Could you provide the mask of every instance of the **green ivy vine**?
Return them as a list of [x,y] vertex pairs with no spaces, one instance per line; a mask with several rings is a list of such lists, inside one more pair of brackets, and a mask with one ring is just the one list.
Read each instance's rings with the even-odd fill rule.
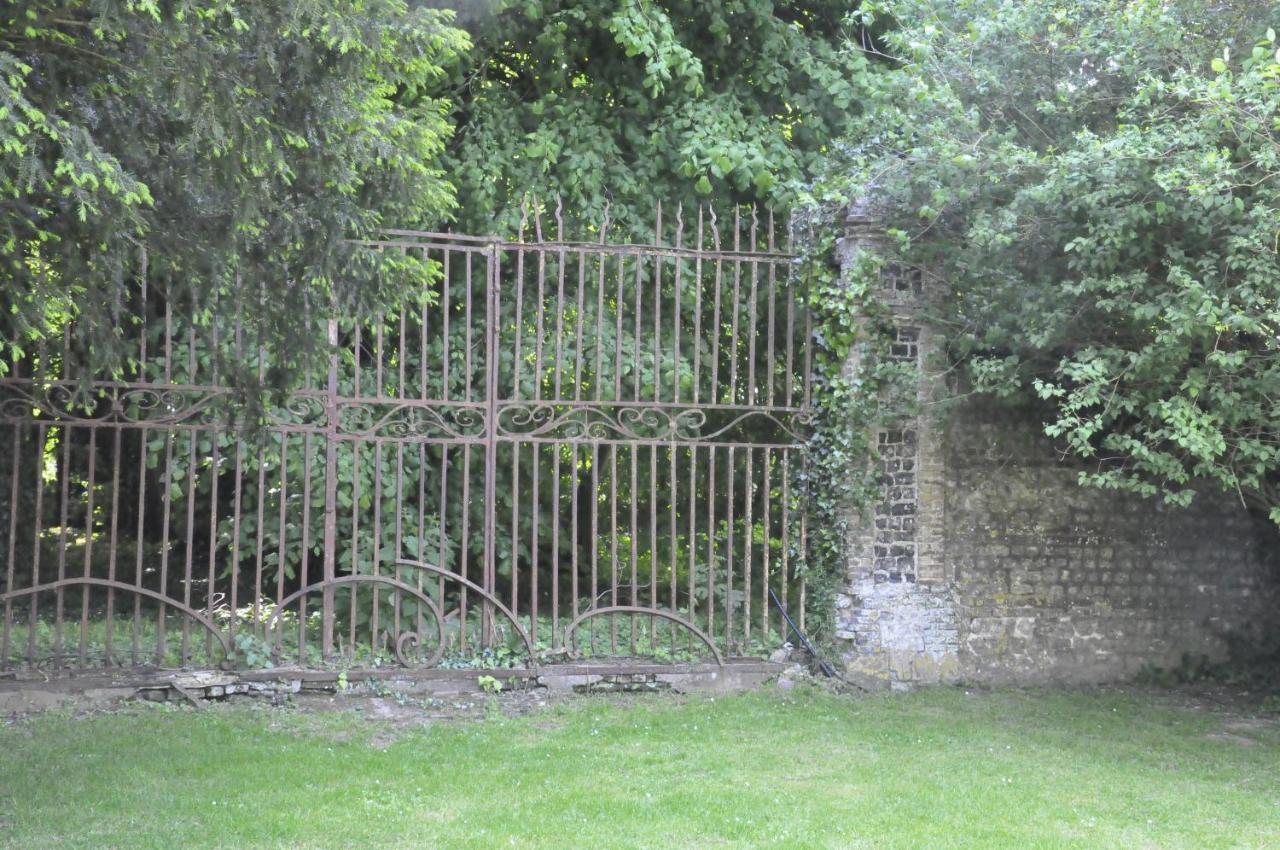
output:
[[836,235],[829,231],[806,248],[801,257],[809,283],[809,304],[814,324],[813,395],[816,421],[807,445],[807,463],[801,475],[808,502],[808,536],[803,568],[807,581],[807,626],[819,647],[830,646],[834,636],[835,595],[845,583],[850,535],[860,523],[868,521],[880,494],[875,433],[887,424],[914,415],[916,367],[889,357],[894,328],[888,309],[877,296],[883,258],[870,250],[861,250],[843,275],[836,253]]

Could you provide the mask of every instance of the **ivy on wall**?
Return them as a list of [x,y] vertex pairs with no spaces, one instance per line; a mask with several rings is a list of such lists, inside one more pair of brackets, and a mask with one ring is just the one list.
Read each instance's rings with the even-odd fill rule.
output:
[[873,251],[860,249],[849,268],[842,270],[836,254],[836,235],[829,229],[805,249],[802,259],[809,281],[814,330],[813,398],[816,411],[814,430],[808,442],[808,462],[802,476],[808,499],[808,539],[802,568],[807,578],[807,624],[819,646],[832,642],[836,594],[846,580],[851,535],[872,518],[871,513],[882,494],[877,468],[876,431],[915,414],[916,367],[889,357],[893,326],[888,308],[878,297],[883,259]]

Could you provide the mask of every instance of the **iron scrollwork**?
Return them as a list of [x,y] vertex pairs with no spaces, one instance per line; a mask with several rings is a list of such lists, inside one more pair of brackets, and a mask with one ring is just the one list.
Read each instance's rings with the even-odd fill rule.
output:
[[0,385],[0,419],[31,421],[34,414],[58,422],[86,425],[141,425],[158,426],[191,424],[214,425],[222,422],[219,402],[230,397],[230,389],[211,387],[133,387],[122,390],[112,387],[99,387],[84,394],[68,383],[40,387],[29,381],[2,381]]
[[666,405],[634,406],[603,402],[587,406],[550,401],[510,403],[499,408],[497,419],[497,435],[509,439],[535,438],[585,442],[595,440],[737,442],[777,443],[782,444],[804,442],[814,414],[806,410],[718,408]]
[[430,405],[403,403],[349,403],[341,405],[338,411],[338,430],[344,434],[368,437],[475,440],[482,438],[486,429],[486,419],[484,410],[474,405]]

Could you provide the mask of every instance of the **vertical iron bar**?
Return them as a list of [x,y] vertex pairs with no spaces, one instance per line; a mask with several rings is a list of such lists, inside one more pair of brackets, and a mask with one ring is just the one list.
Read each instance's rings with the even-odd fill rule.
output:
[[723,287],[723,260],[719,255],[721,242],[714,210],[711,210],[711,227],[714,248],[716,252],[713,313],[711,331],[712,350],[711,355],[711,389],[712,395],[711,402],[716,403],[724,400],[720,388],[720,344],[723,331],[721,320],[722,291]]
[[551,616],[552,620],[550,642],[556,644],[559,625],[559,593],[560,571],[559,537],[560,521],[560,442],[553,442],[551,446],[552,462],[551,466],[552,478],[552,500],[553,504],[552,521],[552,539],[551,543],[552,555],[551,580]]
[[[330,582],[336,578],[337,535],[338,441],[338,349],[339,335],[337,319],[335,315],[327,320],[327,336],[330,353],[324,405],[325,424],[324,428],[325,448],[323,540],[323,581]],[[321,653],[324,660],[332,659],[334,652],[335,599],[332,586],[326,586],[322,598]]]
[[[656,250],[651,258],[654,267],[653,280],[654,298],[653,311],[654,315],[653,326],[653,367],[654,401],[659,403],[661,392],[661,322],[662,314],[661,285],[662,253]],[[660,200],[657,205],[655,233],[655,245],[660,247],[662,243],[662,208]],[[680,262],[677,256],[676,263]]]
[[622,339],[622,325],[624,294],[624,285],[626,254],[618,253],[618,274],[616,299],[614,304],[615,320],[615,328],[614,345],[615,349],[614,364],[614,390],[613,401],[620,401],[622,397],[622,354],[623,350]]
[[[14,589],[16,565],[16,543],[21,455],[20,450],[22,431],[20,423],[15,423],[13,427],[13,452],[11,462],[11,481],[9,529],[5,586],[6,590]],[[8,669],[11,663],[10,650],[12,619],[12,599],[6,599],[4,603],[3,631],[0,635],[0,669]]]
[[[379,576],[382,553],[383,525],[382,518],[382,506],[383,488],[382,484],[383,442],[375,439],[373,443],[374,455],[373,465],[374,469],[373,514],[371,533],[372,537],[371,567],[373,576]],[[380,626],[380,587],[378,583],[372,583],[371,590],[372,605],[370,621],[371,644],[375,655],[381,647]],[[391,635],[394,644],[395,635]]]
[[579,545],[580,538],[579,525],[579,485],[578,442],[570,442],[571,455],[570,460],[571,480],[570,489],[571,543],[570,547],[571,569],[571,590],[572,610],[569,616],[571,622],[579,615]]
[[731,649],[733,645],[733,594],[735,539],[735,519],[734,500],[736,488],[734,459],[736,446],[730,444],[727,449],[726,468],[726,532],[725,599],[725,632],[726,648]]
[[708,449],[708,474],[707,481],[708,495],[706,500],[708,519],[707,546],[707,576],[706,580],[707,600],[707,634],[715,641],[715,586],[715,543],[716,537],[715,514],[715,470],[716,448],[713,444]]
[[[498,350],[501,321],[500,285],[501,259],[500,247],[495,243],[489,246],[486,271],[486,400],[485,487],[484,491],[485,519],[483,548],[484,556],[484,574],[483,585],[489,596],[496,592],[497,521],[496,514],[497,459],[497,423],[499,392],[499,359]],[[486,597],[482,609],[482,632],[487,646],[493,641],[493,613],[491,604]]]
[[[142,583],[144,548],[144,534],[146,497],[148,440],[148,430],[144,426],[139,433],[139,447],[137,519],[137,532],[135,552],[135,586],[141,588]],[[134,593],[131,642],[131,663],[135,664],[139,663],[141,619],[141,595]],[[37,507],[37,529],[38,527],[39,510]]]
[[693,381],[692,398],[694,405],[698,404],[700,397],[702,333],[702,296],[705,283],[703,279],[703,258],[705,250],[704,215],[704,206],[698,205],[698,224],[694,274],[694,293],[695,293],[693,338]]
[[538,259],[537,266],[537,300],[536,313],[535,362],[533,374],[534,380],[534,400],[542,400],[545,298],[546,254],[545,247],[540,245],[537,252]]
[[229,619],[230,639],[234,647],[239,618],[238,597],[240,551],[241,507],[242,509],[243,441],[237,433],[234,466],[234,479],[235,483],[233,495],[229,601],[231,615]]
[[[70,462],[70,426],[64,425],[57,429],[62,450],[58,469],[60,496],[58,546],[58,559],[57,578],[59,582],[66,578],[67,528],[69,521],[69,484],[71,476]],[[64,588],[60,585],[55,592],[54,658],[56,666],[63,666],[64,636]]]
[[757,217],[754,205],[752,211],[752,222],[750,236],[750,250],[753,258],[750,264],[751,281],[749,305],[748,368],[746,403],[753,406],[757,403],[758,389],[756,383],[756,371],[758,332],[758,311],[759,261],[754,258],[757,252]]
[[763,467],[762,507],[761,520],[763,529],[762,546],[762,578],[760,604],[761,626],[761,640],[767,642],[769,635],[769,615],[768,596],[770,585],[770,558],[772,543],[772,529],[770,512],[771,502],[771,467],[772,461],[770,448],[766,447],[762,449]]
[[[185,554],[183,580],[183,604],[190,610],[192,598],[192,583],[195,569],[194,558],[195,496],[195,483],[197,463],[198,432],[194,430],[189,431],[188,448],[188,460],[186,474],[186,500],[187,504]],[[190,662],[190,618],[184,615],[181,618],[181,636],[180,659],[183,666]]]
[[558,252],[557,267],[557,299],[555,341],[555,356],[554,399],[559,400],[563,399],[562,391],[563,351],[565,300],[565,286],[566,272],[565,268],[566,254],[562,247]]
[[641,252],[635,254],[635,275],[633,285],[635,293],[635,308],[633,334],[632,340],[633,356],[632,368],[633,372],[633,401],[639,401],[641,396],[641,373],[642,339],[641,333],[642,321],[643,273],[644,256]]
[[743,622],[744,640],[749,647],[751,635],[751,614],[754,540],[753,525],[754,480],[753,473],[754,450],[748,446],[745,450],[745,483],[746,491],[744,501],[744,546],[742,567],[744,591],[743,597],[744,601]]
[[[767,406],[771,407],[775,406],[775,387],[777,374],[775,344],[777,272],[776,260],[767,263],[768,271],[766,365],[767,396],[766,401]],[[769,229],[769,250],[773,252],[773,214],[770,210]]]
[[[119,508],[123,433],[123,428],[115,428],[113,436],[112,487],[112,509],[109,536],[108,579],[115,582],[117,576],[119,529]],[[114,640],[115,594],[114,588],[109,588],[107,596],[105,652],[106,662],[109,666],[114,663]]]
[[[688,566],[687,584],[688,602],[688,621],[692,624],[696,624],[697,609],[696,604],[696,554],[697,550],[696,529],[697,485],[697,445],[692,443],[689,447],[689,482],[688,505],[685,526],[687,530]],[[692,647],[693,637],[691,633],[688,637],[690,647]]]
[[[417,458],[418,492],[417,496],[418,508],[417,538],[414,556],[418,562],[425,562],[426,514],[426,448],[424,442],[417,442]],[[425,628],[425,619],[422,605],[418,603],[415,628],[417,635],[423,635]],[[424,593],[424,570],[419,569],[414,571],[416,573],[415,584],[419,593]]]
[[519,537],[520,455],[521,453],[519,443],[512,443],[512,487],[510,535],[511,539],[511,556],[510,607],[513,612],[519,612]]
[[[310,586],[309,574],[312,489],[312,434],[306,431],[303,435],[303,487],[301,525],[302,523],[298,571],[300,588]],[[307,615],[307,600],[305,594],[299,601],[298,638],[298,663],[306,665]]]
[[680,404],[682,349],[681,351],[682,297],[682,272],[684,264],[683,251],[683,224],[682,205],[677,207],[676,222],[676,250],[673,301],[673,360],[672,367],[673,403]]
[[[617,494],[617,443],[610,443],[610,509],[612,523],[611,546],[611,562],[610,585],[609,589],[611,606],[618,606],[618,517]],[[610,615],[611,629],[611,652],[617,654],[617,617]]]
[[[41,541],[43,530],[44,474],[39,464],[35,469],[36,489],[34,511],[32,570],[32,586],[39,586],[41,582],[40,572],[41,568]],[[29,662],[36,659],[36,642],[40,593],[32,594],[29,611],[28,640],[27,658]],[[41,423],[37,425],[37,449],[43,453],[47,445],[48,431],[47,426]]]
[[[638,479],[637,456],[639,448],[637,443],[633,442],[629,444],[630,468],[630,484],[628,493],[630,505],[630,523],[628,528],[630,541],[630,606],[639,605],[638,584],[638,536],[639,532],[638,519]],[[636,652],[636,625],[633,619],[629,632],[630,638],[630,650],[633,656]]]
[[576,328],[575,345],[574,391],[574,401],[581,401],[582,397],[583,366],[584,320],[586,277],[586,250],[578,250],[579,262],[577,280],[577,297],[575,319]]
[[[471,558],[469,534],[470,506],[471,461],[472,445],[467,443],[463,445],[462,500],[461,510],[462,514],[461,545],[459,556],[460,575],[464,578],[469,578],[469,563]],[[464,584],[461,591],[459,614],[460,632],[460,650],[465,652],[467,645],[468,595],[467,588]]]
[[[359,439],[350,440],[352,455],[352,503],[351,560],[350,575],[360,575],[359,515],[362,492],[362,477],[360,469],[360,451],[362,443]],[[358,584],[353,583],[349,589],[349,616],[350,620],[348,628],[349,637],[348,654],[355,653],[357,636],[356,625],[358,617]]]
[[[288,454],[288,433],[282,430],[280,434],[279,493],[277,554],[276,569],[276,594],[272,604],[277,604],[285,598],[284,581],[286,568],[287,546]],[[278,649],[282,638],[282,630],[277,628],[275,635]]]
[[262,602],[262,583],[264,570],[265,506],[267,493],[265,475],[266,460],[265,447],[265,437],[259,437],[257,459],[258,475],[256,495],[257,507],[255,549],[253,620],[253,633],[259,637],[263,637]]
[[[781,461],[781,498],[780,520],[781,526],[780,577],[782,607],[787,610],[789,593],[790,577],[789,571],[790,553],[790,475],[789,471],[790,449],[783,449]],[[785,624],[780,622],[779,627],[785,637]]]
[[[802,504],[800,519],[800,536],[799,547],[802,557],[807,557],[807,492],[800,495],[806,502]],[[799,620],[801,631],[805,630],[807,602],[807,576],[801,573],[799,587]],[[802,470],[805,482],[809,481],[808,464],[807,457],[802,456]]]
[[[678,557],[677,513],[678,495],[677,454],[677,444],[673,443],[667,447],[669,462],[669,537],[670,559],[670,609],[673,614],[679,615],[678,594]],[[671,644],[673,653],[676,648],[676,629],[670,626],[669,631],[672,640]]]
[[593,329],[596,337],[596,347],[595,366],[593,375],[594,391],[594,399],[600,402],[603,398],[604,375],[603,371],[604,327],[604,306],[605,302],[604,293],[606,278],[607,255],[602,251],[598,257],[597,301],[596,318],[595,324]]
[[441,311],[442,319],[442,382],[440,395],[442,401],[448,401],[450,397],[450,374],[451,344],[450,321],[451,277],[451,257],[453,252],[446,248],[443,252],[443,275]]
[[515,332],[513,366],[513,387],[511,395],[512,400],[517,400],[521,398],[521,382],[523,362],[522,348],[523,326],[524,272],[526,250],[521,246],[516,252],[516,277],[515,308]]
[[[591,554],[591,602],[588,608],[593,609],[598,606],[599,594],[599,568],[598,561],[600,540],[599,517],[599,442],[591,442]],[[596,650],[596,629],[593,621],[591,628],[591,648],[593,655]]]
[[530,613],[531,621],[530,636],[536,643],[538,627],[539,554],[540,506],[539,489],[541,474],[539,443],[531,442],[530,447],[532,461],[530,466],[532,518],[531,527],[531,563],[529,583]]
[[[449,445],[446,443],[441,445],[438,533],[437,548],[438,565],[443,569],[450,569],[451,565],[447,565],[447,508],[448,476],[449,460],[448,455]],[[445,578],[442,574],[437,576],[437,598],[440,603],[442,613],[446,611],[445,598]]]
[[464,320],[465,332],[465,400],[470,403],[473,399],[473,361],[472,357],[473,343],[473,256],[471,252],[466,252],[465,279],[465,316]]
[[[172,508],[172,481],[174,432],[168,431],[165,435],[165,464],[162,529],[160,592],[162,596],[167,596],[168,584],[169,538]],[[157,634],[156,661],[158,665],[162,665],[166,654],[166,610],[162,604],[157,611]]]
[[[210,432],[211,447],[210,460],[210,510],[208,552],[206,597],[206,616],[213,623],[214,608],[216,593],[216,559],[218,535],[218,493],[220,458],[219,433]],[[205,658],[210,659],[213,652],[213,635],[205,629]]]
[[[651,608],[657,608],[657,575],[659,564],[659,552],[657,514],[658,507],[657,500],[658,444],[653,442],[650,446],[650,500],[649,511],[650,515],[649,544],[650,598],[649,604]],[[649,617],[649,637],[651,650],[656,647],[656,618]]]
[[[89,578],[91,573],[94,526],[96,478],[97,428],[89,428],[88,463],[86,490],[85,542],[82,569],[84,578]],[[83,668],[86,664],[89,612],[89,590],[87,586],[81,590],[81,613],[77,656],[79,665]]]
[[739,342],[742,262],[740,257],[741,245],[741,233],[740,210],[735,205],[734,220],[733,248],[735,255],[733,262],[733,287],[730,335],[729,361],[730,367],[729,390],[729,402],[735,404],[739,403],[738,369],[739,353]]

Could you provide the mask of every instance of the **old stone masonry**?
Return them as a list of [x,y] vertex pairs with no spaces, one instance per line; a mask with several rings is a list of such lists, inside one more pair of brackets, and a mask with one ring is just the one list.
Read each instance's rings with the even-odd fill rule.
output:
[[[837,635],[849,676],[867,686],[904,688],[918,682],[1087,683],[1128,678],[1147,666],[1176,666],[1186,654],[1221,660],[1232,637],[1244,638],[1280,624],[1280,543],[1273,525],[1250,515],[1236,500],[1206,491],[1185,511],[1122,493],[1081,488],[1076,482],[1079,468],[1061,460],[1033,415],[1013,412],[992,400],[920,405],[926,413],[876,433],[882,498],[871,515],[857,518],[850,541],[847,580],[836,600]],[[885,266],[880,295],[892,311],[896,335],[891,354],[919,367],[921,401],[932,402],[957,394],[941,377],[937,342],[929,321],[941,287],[921,270]],[[877,250],[881,231],[866,208],[853,209],[839,250],[843,268],[849,272],[861,251]]]

